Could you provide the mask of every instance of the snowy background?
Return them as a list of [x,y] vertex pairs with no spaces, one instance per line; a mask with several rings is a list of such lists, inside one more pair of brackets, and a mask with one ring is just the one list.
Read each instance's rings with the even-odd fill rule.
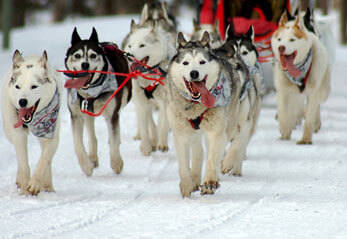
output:
[[[102,117],[96,120],[96,127],[99,144],[99,166],[89,178],[82,173],[74,153],[69,114],[66,105],[66,91],[61,114],[61,138],[58,150],[53,160],[53,182],[56,193],[41,193],[37,196],[19,196],[15,183],[17,165],[14,147],[6,140],[2,127],[0,131],[0,238],[234,238],[341,238],[347,238],[347,96],[346,92],[347,68],[347,47],[337,46],[335,63],[332,72],[332,92],[327,102],[321,107],[322,125],[320,132],[313,137],[314,144],[310,146],[299,146],[294,143],[302,137],[303,126],[298,127],[292,136],[292,140],[286,142],[278,140],[279,136],[278,123],[275,119],[276,110],[274,93],[265,98],[259,119],[257,131],[250,143],[247,151],[248,159],[244,162],[243,178],[221,175],[221,187],[213,196],[205,196],[195,193],[189,198],[182,199],[180,193],[177,161],[171,133],[169,139],[169,153],[154,152],[150,157],[142,156],[139,149],[140,142],[132,140],[136,130],[134,106],[131,102],[121,113],[121,152],[124,162],[123,172],[119,175],[115,175],[110,168],[106,125]],[[13,52],[18,48],[25,56],[33,54],[40,55],[47,49],[49,62],[58,69],[64,69],[64,59],[66,50],[69,46],[73,27],[76,25],[82,38],[89,38],[92,26],[96,27],[101,41],[113,41],[120,44],[129,29],[131,17],[138,19],[138,16],[113,17],[78,19],[71,19],[59,24],[44,23],[14,30],[12,36],[11,50],[0,52],[0,76],[4,75],[10,65]],[[41,151],[39,143],[34,137],[29,136],[29,159],[32,173],[35,167]],[[191,15],[185,15],[179,19],[179,29],[190,33],[192,29]],[[337,33],[337,15],[332,15],[334,20],[333,29]]]

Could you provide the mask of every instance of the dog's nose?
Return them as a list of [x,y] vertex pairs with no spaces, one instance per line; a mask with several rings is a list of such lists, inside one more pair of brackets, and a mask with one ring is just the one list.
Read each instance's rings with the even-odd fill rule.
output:
[[83,62],[81,65],[82,69],[84,70],[88,70],[90,65],[89,64],[88,62]]
[[199,72],[195,70],[192,70],[190,73],[190,77],[193,79],[197,79],[199,76]]
[[285,46],[281,45],[281,47],[280,45],[278,49],[280,53],[284,53],[285,49]]
[[22,99],[19,100],[19,103],[20,107],[25,108],[26,107],[28,102],[27,99],[22,98]]

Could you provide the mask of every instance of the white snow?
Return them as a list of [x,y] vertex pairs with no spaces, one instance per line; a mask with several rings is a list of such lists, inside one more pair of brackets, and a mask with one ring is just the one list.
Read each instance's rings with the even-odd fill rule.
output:
[[[74,153],[69,113],[66,106],[66,92],[61,114],[62,123],[60,144],[53,161],[53,183],[57,193],[41,193],[37,196],[19,196],[15,183],[17,165],[14,147],[6,140],[2,127],[0,133],[0,238],[234,238],[310,238],[314,239],[339,238],[347,238],[347,95],[346,91],[347,47],[337,46],[336,59],[332,73],[332,91],[328,100],[321,108],[322,128],[318,134],[314,135],[312,146],[299,146],[294,143],[301,138],[303,129],[302,125],[293,133],[291,141],[286,142],[278,140],[279,136],[278,123],[275,119],[275,96],[271,95],[265,99],[259,121],[257,131],[250,143],[243,169],[243,177],[236,177],[221,175],[221,186],[213,196],[205,196],[195,193],[189,198],[182,199],[178,186],[179,182],[176,156],[171,133],[169,140],[169,153],[154,152],[150,157],[142,156],[139,149],[139,141],[132,140],[137,130],[134,108],[132,102],[121,112],[121,152],[124,162],[123,172],[119,175],[114,175],[109,165],[106,123],[100,117],[96,121],[96,127],[99,144],[99,166],[89,178],[82,173]],[[13,52],[18,49],[26,55],[40,55],[47,49],[49,62],[58,69],[64,69],[64,59],[66,50],[69,46],[73,27],[77,26],[81,36],[85,38],[90,36],[92,25],[96,27],[101,41],[114,41],[119,44],[128,31],[131,17],[137,18],[139,16],[125,16],[121,17],[93,18],[66,21],[61,24],[42,24],[14,30],[12,36],[12,50],[0,52],[0,76],[4,75],[10,65]],[[32,172],[41,153],[39,142],[31,135],[29,141],[29,159]],[[192,28],[191,20],[187,17],[179,19],[181,29],[189,33]]]

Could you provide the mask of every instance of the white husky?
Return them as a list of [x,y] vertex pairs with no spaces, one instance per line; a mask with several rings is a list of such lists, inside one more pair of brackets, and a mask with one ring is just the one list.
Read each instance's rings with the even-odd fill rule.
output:
[[[141,142],[140,149],[143,155],[148,155],[157,148],[162,151],[168,151],[168,138],[169,127],[166,114],[165,95],[165,90],[163,86],[157,82],[148,80],[138,76],[133,82],[133,101],[135,105]],[[164,74],[170,59],[175,54],[175,48],[161,31],[159,26],[161,23],[156,20],[149,20],[143,25],[137,25],[132,20],[130,32],[123,42],[124,50],[152,68],[151,70],[146,69],[143,65],[136,63],[131,64],[131,69],[134,71],[138,70],[144,73],[150,73],[155,70]],[[159,105],[158,126],[158,134],[152,115],[153,102]],[[165,79],[162,81],[165,83]]]
[[320,113],[320,104],[324,103],[327,99],[330,91],[330,73],[328,59],[329,59],[327,50],[321,43],[316,35],[308,31],[303,24],[302,17],[297,17],[296,21],[288,21],[287,14],[284,12],[281,18],[279,27],[274,33],[271,41],[276,60],[274,68],[274,79],[277,95],[277,101],[279,125],[282,140],[290,140],[292,131],[297,123],[300,122],[302,117],[305,117],[304,132],[301,140],[296,143],[300,144],[312,144],[312,136],[313,132],[318,132],[321,126]]
[[[18,167],[16,182],[17,186],[21,189],[21,194],[29,194],[36,195],[41,191],[54,192],[52,181],[52,171],[51,173],[52,159],[57,149],[59,138],[59,111],[62,94],[62,85],[56,72],[47,62],[47,55],[45,50],[41,57],[32,56],[23,59],[18,50],[16,50],[13,57],[13,65],[7,74],[2,86],[2,115],[4,123],[4,128],[6,135],[10,142],[14,144],[17,157]],[[30,177],[30,170],[28,162],[28,158],[27,139],[29,131],[39,138],[42,150],[40,160],[32,177]]]

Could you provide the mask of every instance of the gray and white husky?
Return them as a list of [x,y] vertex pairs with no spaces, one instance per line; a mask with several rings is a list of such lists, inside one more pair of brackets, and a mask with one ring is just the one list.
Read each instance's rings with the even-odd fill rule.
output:
[[[33,56],[23,58],[17,49],[13,56],[13,64],[7,74],[2,85],[1,107],[5,133],[9,141],[14,145],[17,157],[18,167],[16,182],[17,186],[21,189],[21,194],[29,194],[36,195],[41,191],[54,192],[52,181],[52,159],[56,151],[59,140],[59,128],[60,126],[59,113],[63,87],[56,70],[51,67],[47,61],[47,55],[45,50],[41,57]],[[28,152],[27,143],[29,131],[38,138],[41,145],[42,151],[39,162],[33,175],[30,178],[30,170],[28,162]]]
[[[182,33],[178,34],[178,52],[174,57],[169,65],[168,80],[169,85],[168,102],[168,118],[174,134],[174,142],[178,158],[181,196],[185,197],[189,196],[191,192],[199,190],[201,183],[201,174],[203,158],[202,137],[205,134],[208,146],[207,153],[206,172],[201,189],[201,194],[212,194],[219,186],[219,174],[221,165],[221,161],[224,154],[227,142],[231,139],[238,119],[239,99],[241,86],[238,72],[224,55],[217,56],[213,53],[209,45],[210,41],[209,35],[206,31],[200,41],[186,41]],[[190,170],[190,162],[192,159],[192,166]]]
[[251,138],[255,131],[256,126],[261,106],[261,96],[262,74],[261,66],[257,59],[258,54],[253,42],[254,36],[253,26],[251,26],[246,34],[242,35],[235,35],[229,26],[228,26],[226,41],[221,47],[214,51],[218,54],[225,54],[231,62],[237,64],[236,68],[240,76],[242,86],[239,98],[240,104],[238,121],[237,122],[237,127],[230,146],[226,154],[222,163],[222,173],[230,173],[236,176],[242,176],[242,164],[243,160],[246,156],[246,149]]
[[[168,151],[168,137],[169,127],[166,114],[166,92],[163,85],[157,82],[148,80],[141,77],[133,78],[133,101],[135,105],[137,117],[138,133],[136,137],[141,139],[140,149],[143,155],[149,156],[152,151],[157,149],[164,151]],[[144,73],[151,73],[155,70],[166,75],[167,68],[169,61],[176,51],[174,47],[160,28],[161,23],[156,20],[147,20],[145,25],[137,24],[132,20],[129,34],[127,35],[122,44],[126,52],[130,53],[137,59],[142,61],[142,63],[152,67],[149,69],[138,63],[133,63],[130,68],[134,71],[138,70]],[[152,112],[154,104],[159,105],[158,127],[158,131],[153,119]],[[164,78],[163,82],[165,85],[166,81]],[[160,76],[152,76],[158,78]]]
[[[94,167],[98,167],[97,144],[97,139],[95,134],[94,121],[94,117],[88,115],[81,112],[82,109],[92,112],[99,112],[111,95],[123,82],[126,77],[116,76],[111,74],[89,73],[77,78],[68,79],[65,83],[65,88],[68,88],[68,105],[71,115],[74,146],[80,166],[84,173],[88,176],[92,174]],[[129,73],[129,68],[128,63],[115,44],[103,42],[99,42],[97,33],[94,27],[90,39],[82,40],[75,27],[72,36],[71,45],[66,54],[65,63],[67,69],[77,71],[86,71],[90,70],[116,72],[121,73]],[[119,151],[120,141],[120,134],[119,117],[120,111],[129,101],[131,97],[131,81],[128,81],[125,85],[110,102],[102,114],[106,121],[109,135],[110,155],[110,165],[114,172],[118,174],[122,171],[123,165],[123,161]],[[87,130],[89,143],[89,155],[86,151],[83,141],[83,130],[85,124]]]
[[199,24],[194,18],[193,20],[193,25],[194,27],[192,35],[190,39],[191,41],[195,41],[200,40],[204,32],[207,31],[209,34],[211,39],[210,40],[210,46],[213,48],[217,48],[221,46],[222,45],[222,41],[221,36],[219,30],[218,21],[217,21],[213,24]]

